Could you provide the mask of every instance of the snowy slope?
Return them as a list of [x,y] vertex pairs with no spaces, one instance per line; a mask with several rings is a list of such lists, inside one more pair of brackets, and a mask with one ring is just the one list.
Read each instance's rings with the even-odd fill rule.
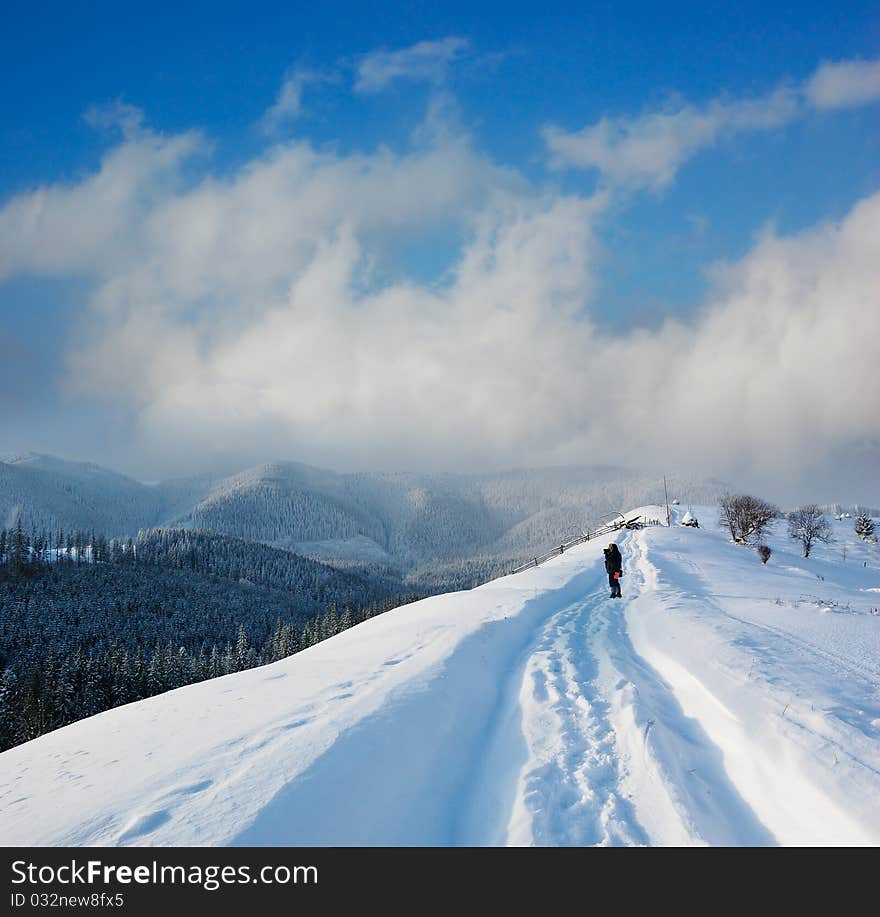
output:
[[[0,837],[5,844],[238,845],[314,844],[873,844],[880,842],[880,618],[878,547],[851,543],[844,564],[840,541],[804,561],[785,538],[770,539],[775,553],[764,568],[753,551],[726,543],[721,529],[672,527],[623,533],[618,538],[625,559],[624,600],[609,600],[600,543],[583,544],[541,567],[465,592],[437,596],[387,613],[280,663],[181,689],[79,722],[0,755]],[[851,538],[851,519],[837,525],[839,538]],[[696,507],[705,527],[713,511]]]

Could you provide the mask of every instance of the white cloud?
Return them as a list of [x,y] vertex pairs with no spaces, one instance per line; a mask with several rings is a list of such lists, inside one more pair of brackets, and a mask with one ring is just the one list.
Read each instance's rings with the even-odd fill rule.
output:
[[327,81],[330,77],[319,72],[300,67],[294,69],[286,75],[280,88],[275,102],[265,113],[261,121],[262,128],[267,133],[274,133],[286,122],[299,118],[303,111],[302,101],[304,90],[307,85]]
[[[114,274],[123,269],[117,259],[132,256],[133,250],[125,251],[129,242],[139,235],[139,220],[145,218],[180,188],[180,168],[187,159],[206,149],[205,139],[196,131],[170,137],[165,137],[140,129],[139,111],[130,109],[123,113],[124,142],[112,148],[103,159],[99,171],[76,184],[42,186],[35,191],[18,195],[7,201],[0,212],[0,279],[13,273],[28,272],[55,274],[74,273]],[[107,125],[103,115],[94,115],[93,123]]]
[[84,120],[91,126],[97,130],[106,131],[119,130],[126,139],[140,134],[143,122],[143,114],[142,110],[133,105],[117,100],[109,104],[92,106],[84,113]]
[[[766,234],[745,259],[720,271],[715,292],[695,319],[668,322],[657,331],[612,332],[591,309],[596,269],[595,226],[606,215],[607,198],[544,192],[479,154],[461,133],[433,131],[430,141],[407,152],[343,155],[317,151],[305,143],[279,144],[222,179],[208,174],[184,184],[179,166],[204,144],[196,135],[162,138],[146,133],[122,141],[105,156],[99,172],[72,186],[50,186],[11,200],[0,211],[0,266],[8,273],[89,273],[95,281],[65,385],[88,397],[110,398],[132,413],[138,434],[131,453],[169,463],[223,451],[256,460],[277,456],[347,467],[452,467],[589,461],[696,465],[718,474],[750,468],[783,479],[805,463],[830,468],[834,455],[879,436],[880,394],[875,378],[880,324],[880,194],[862,201],[844,220],[787,239]],[[414,239],[445,230],[463,240],[445,282],[403,275],[379,285],[373,270]],[[755,124],[755,112],[735,114]]]
[[442,81],[450,64],[468,47],[468,40],[452,36],[441,40],[420,42],[407,48],[395,51],[382,50],[373,52],[363,57],[358,67],[355,91],[366,94],[380,92],[396,79],[422,80],[437,83]]
[[846,218],[785,239],[768,233],[742,261],[719,272],[715,295],[694,323],[670,323],[656,339],[634,342],[634,365],[655,364],[657,387],[652,393],[640,379],[630,387],[628,423],[639,432],[635,448],[647,448],[659,438],[674,455],[699,457],[709,463],[747,465],[775,476],[787,470],[793,477],[808,464],[824,462],[837,447],[879,438],[880,390],[873,380],[880,326],[880,193],[859,202]]
[[662,188],[670,183],[684,163],[698,153],[735,134],[768,130],[780,127],[801,117],[812,107],[821,109],[860,105],[880,99],[880,62],[846,61],[821,66],[809,80],[800,87],[782,86],[766,96],[744,100],[716,99],[701,107],[683,103],[671,104],[659,111],[650,111],[634,117],[604,117],[594,124],[575,131],[568,131],[552,124],[544,128],[543,136],[554,166],[599,170],[606,184],[629,188]]
[[754,100],[732,101],[715,100],[702,108],[684,104],[674,104],[659,112],[650,112],[634,118],[603,118],[594,125],[575,132],[568,132],[554,126],[545,127],[543,135],[556,167],[597,168],[609,183],[632,188],[648,187],[661,188],[672,180],[683,163],[701,150],[712,146],[724,136],[741,132],[765,130],[780,126],[792,120],[798,111],[798,98],[792,90],[780,89],[768,96]]
[[852,107],[880,101],[880,60],[852,60],[833,63],[824,63],[807,83],[806,94],[811,104],[821,109]]

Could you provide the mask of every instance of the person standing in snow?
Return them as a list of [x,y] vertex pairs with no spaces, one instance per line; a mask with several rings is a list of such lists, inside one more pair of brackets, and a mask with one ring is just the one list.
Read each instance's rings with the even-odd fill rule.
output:
[[608,548],[604,549],[605,561],[605,567],[609,577],[609,584],[611,588],[611,597],[622,597],[620,585],[620,578],[622,574],[622,557],[616,543],[610,543]]

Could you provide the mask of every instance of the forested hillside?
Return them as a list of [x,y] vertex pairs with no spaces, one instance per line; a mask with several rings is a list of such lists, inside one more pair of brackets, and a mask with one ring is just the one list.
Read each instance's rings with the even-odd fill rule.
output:
[[397,580],[372,578],[360,572],[346,572],[277,548],[223,534],[209,532],[169,529],[154,529],[140,532],[133,544],[138,565],[149,564],[211,574],[241,583],[288,591],[298,596],[304,608],[315,610],[334,604],[363,604],[385,596],[399,584]]
[[285,552],[221,535],[175,531],[144,531],[136,541],[120,542],[76,532],[63,539],[64,548],[50,547],[50,538],[30,538],[18,528],[0,534],[0,750],[80,718],[183,685],[282,658],[404,601],[402,585],[339,571]]

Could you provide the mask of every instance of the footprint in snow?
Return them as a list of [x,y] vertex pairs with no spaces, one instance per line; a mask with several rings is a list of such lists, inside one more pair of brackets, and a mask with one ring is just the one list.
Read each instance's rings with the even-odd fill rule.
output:
[[549,696],[547,689],[547,679],[545,673],[541,671],[533,671],[533,695],[534,699],[540,702],[546,702]]
[[286,731],[291,731],[302,727],[314,721],[315,717],[308,717],[290,722],[281,726],[279,730]]
[[193,795],[204,791],[212,786],[214,782],[212,779],[205,779],[200,781],[185,785],[174,789],[169,792],[169,797]]

